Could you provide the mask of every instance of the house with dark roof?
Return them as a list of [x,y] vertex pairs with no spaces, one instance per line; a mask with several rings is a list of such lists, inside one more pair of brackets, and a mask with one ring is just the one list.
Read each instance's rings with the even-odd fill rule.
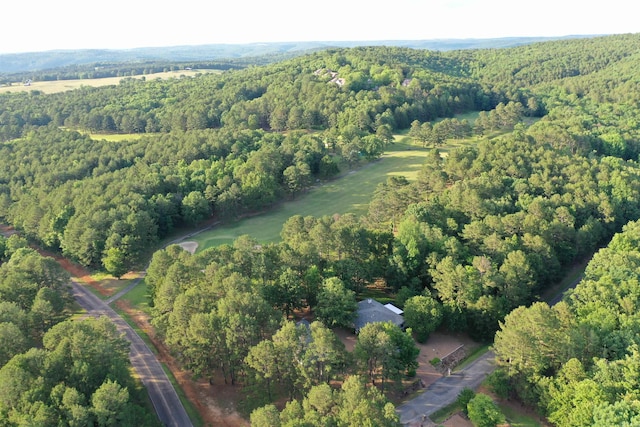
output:
[[385,322],[389,321],[402,328],[404,323],[404,317],[400,314],[401,310],[389,303],[390,308],[373,299],[369,298],[361,301],[358,304],[357,318],[354,323],[354,326],[356,333],[368,323],[381,322]]

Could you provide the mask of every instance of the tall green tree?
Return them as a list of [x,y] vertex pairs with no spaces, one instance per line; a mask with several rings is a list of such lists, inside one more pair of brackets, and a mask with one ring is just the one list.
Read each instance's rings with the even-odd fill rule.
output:
[[355,292],[346,288],[343,282],[338,277],[331,277],[323,281],[318,296],[318,300],[314,310],[317,319],[329,327],[342,327],[347,328],[351,327],[357,315],[357,304],[355,296]]
[[396,381],[409,372],[417,368],[417,358],[419,351],[409,332],[402,332],[398,326],[388,322],[376,322],[367,324],[360,329],[354,350],[354,355],[360,367],[361,371],[365,373],[374,386],[377,379],[381,380],[380,385],[384,391],[385,380]]
[[411,329],[416,335],[417,342],[425,343],[430,334],[435,331],[440,324],[443,318],[443,310],[441,304],[429,296],[415,296],[408,299],[405,303],[404,310],[405,326]]

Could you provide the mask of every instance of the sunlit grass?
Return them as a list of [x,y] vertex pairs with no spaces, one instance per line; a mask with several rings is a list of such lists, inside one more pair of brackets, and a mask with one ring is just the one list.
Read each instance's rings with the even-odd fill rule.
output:
[[144,280],[143,280],[137,284],[137,285],[124,295],[120,298],[125,301],[132,306],[148,314],[151,314],[151,299],[150,295],[149,290]]
[[[220,225],[198,235],[194,239],[199,245],[198,250],[231,243],[241,235],[249,235],[262,243],[279,241],[282,226],[291,216],[296,215],[320,217],[326,215],[352,213],[359,216],[366,214],[370,200],[377,186],[386,181],[389,176],[402,175],[411,181],[416,179],[432,147],[425,147],[414,142],[405,131],[394,136],[395,142],[380,159],[351,170],[344,171],[338,179],[324,183],[320,183],[306,193],[293,200],[281,203],[264,213],[237,221]],[[480,140],[477,136],[464,139],[449,139],[437,149],[445,155],[451,149],[475,144]]]
[[119,134],[92,133],[86,133],[90,138],[94,140],[103,140],[111,142],[134,141],[143,138],[143,137],[153,135],[152,133],[141,133]]
[[508,422],[510,427],[540,427],[543,425],[535,419],[518,411],[512,407],[498,402],[498,405],[500,409],[505,416]]
[[149,80],[158,79],[165,79],[187,77],[191,77],[197,74],[210,73],[220,73],[220,70],[197,70],[180,70],[156,73],[132,76],[110,77],[90,79],[76,79],[48,81],[36,81],[27,86],[19,83],[15,83],[10,86],[0,86],[0,93],[11,92],[23,92],[40,91],[46,94],[57,93],[77,89],[84,86],[95,87],[114,85],[118,85],[120,81],[126,78],[145,79]]
[[293,215],[311,216],[320,217],[326,215],[353,213],[357,215],[366,214],[370,200],[377,186],[392,175],[404,175],[410,180],[415,180],[430,149],[410,144],[407,137],[399,137],[400,142],[396,142],[380,159],[352,170],[344,172],[340,178],[324,183],[319,183],[306,193],[293,200],[281,203],[265,213],[231,223],[220,225],[195,237],[200,249],[233,242],[237,237],[248,234],[262,243],[280,241],[279,234],[285,221]]

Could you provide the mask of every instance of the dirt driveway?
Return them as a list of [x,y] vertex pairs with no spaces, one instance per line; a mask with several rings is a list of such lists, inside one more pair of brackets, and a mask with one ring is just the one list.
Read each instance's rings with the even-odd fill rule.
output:
[[417,344],[420,349],[420,353],[418,357],[419,366],[416,372],[418,377],[424,382],[425,386],[430,385],[438,379],[442,377],[442,374],[436,370],[430,362],[433,358],[443,359],[448,355],[463,345],[469,350],[479,345],[465,335],[457,334],[447,334],[440,332],[433,332],[425,344]]
[[[418,358],[419,367],[416,372],[417,377],[421,379],[426,386],[430,385],[438,379],[443,375],[435,369],[430,362],[435,358],[442,359],[462,345],[470,349],[479,345],[466,336],[461,334],[447,334],[440,332],[434,332],[430,336],[427,342],[423,344],[417,343],[420,352]],[[349,352],[353,351],[357,338],[355,334],[344,329],[336,329],[335,331]]]

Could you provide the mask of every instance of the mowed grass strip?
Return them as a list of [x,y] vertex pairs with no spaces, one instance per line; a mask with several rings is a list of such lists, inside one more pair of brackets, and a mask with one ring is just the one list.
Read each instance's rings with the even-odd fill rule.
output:
[[97,141],[104,140],[108,142],[124,142],[133,141],[149,136],[156,135],[158,134],[151,133],[119,134],[113,133],[109,134],[103,133],[87,133],[88,136],[93,140]]
[[385,182],[390,175],[404,175],[410,180],[414,180],[422,166],[427,155],[431,149],[409,144],[410,138],[400,137],[380,159],[343,174],[341,178],[325,183],[319,184],[294,200],[284,202],[262,214],[219,226],[195,236],[194,240],[198,243],[198,250],[233,242],[238,237],[246,234],[263,243],[280,241],[280,232],[286,220],[295,215],[320,217],[326,215],[353,213],[357,215],[366,214],[369,202],[378,184]]

